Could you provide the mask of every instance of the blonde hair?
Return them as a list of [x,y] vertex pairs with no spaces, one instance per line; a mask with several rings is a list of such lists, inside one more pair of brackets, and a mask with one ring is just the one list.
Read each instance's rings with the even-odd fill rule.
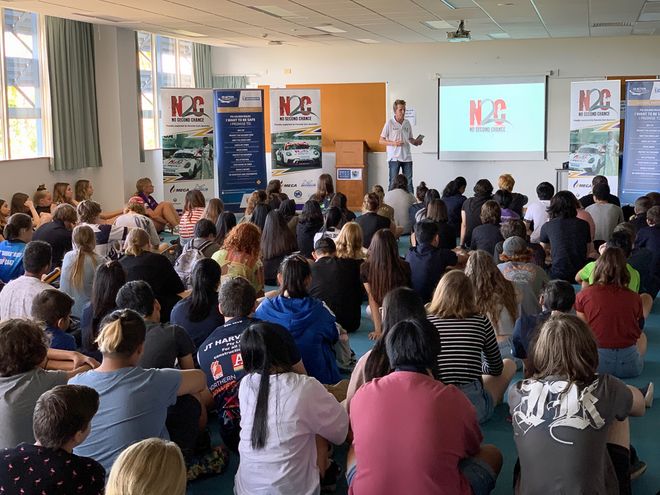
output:
[[35,206],[39,206],[40,201],[50,195],[49,191],[46,189],[45,185],[41,184],[43,185],[39,185],[35,193],[34,194],[32,199]]
[[143,203],[137,202],[138,201],[131,202],[129,201],[126,206],[126,209],[142,215],[146,215],[146,210]]
[[91,196],[88,192],[90,181],[83,179],[79,179],[75,184],[74,189],[74,193],[76,201],[81,201],[91,199]]
[[506,309],[514,322],[518,317],[518,302],[514,284],[505,278],[496,265],[492,254],[482,250],[478,250],[470,254],[466,265],[465,273],[472,282],[474,290],[474,299],[478,312],[488,317],[494,327],[498,330],[501,310]]
[[144,191],[144,189],[148,184],[152,183],[152,182],[150,178],[144,177],[145,178],[141,178],[136,181],[136,195],[142,194]]
[[428,307],[428,313],[443,318],[448,318],[465,319],[479,313],[475,303],[474,290],[473,286],[469,278],[461,270],[452,270],[442,276],[434,292],[432,300]]
[[53,185],[53,193],[52,198],[54,203],[58,204],[63,203],[73,204],[72,199],[66,199],[66,192],[70,185],[70,183],[58,182]]
[[106,495],[184,495],[186,490],[187,473],[183,456],[180,449],[174,442],[163,440],[159,438],[148,438],[132,445],[122,452],[112,466],[106,488]]
[[365,255],[363,249],[363,235],[361,226],[357,223],[352,221],[345,224],[342,228],[336,240],[336,253],[338,258],[360,259],[364,259]]
[[75,262],[70,277],[73,287],[80,288],[83,284],[85,258],[90,255],[95,271],[97,264],[97,259],[94,255],[96,244],[95,234],[92,228],[86,225],[80,225],[73,228],[72,239],[73,247],[76,252],[75,257]]
[[128,309],[115,310],[104,318],[101,323],[102,329],[95,341],[98,346],[99,351],[104,355],[128,357],[132,356],[144,342],[146,333],[146,327],[143,318],[135,311]]
[[498,188],[507,191],[512,192],[513,188],[515,184],[515,181],[512,175],[507,173],[508,174],[503,174],[499,176],[498,181]]
[[134,228],[129,231],[124,244],[124,250],[126,255],[133,256],[138,256],[147,251],[149,251],[150,238],[148,233],[143,228]]
[[215,224],[218,220],[219,216],[224,212],[224,204],[222,200],[218,198],[211,198],[207,203],[205,210],[202,217],[211,221]]

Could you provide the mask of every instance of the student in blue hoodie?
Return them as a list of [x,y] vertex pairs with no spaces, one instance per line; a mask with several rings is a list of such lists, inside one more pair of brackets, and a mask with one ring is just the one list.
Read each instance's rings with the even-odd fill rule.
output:
[[279,295],[271,299],[264,299],[254,314],[256,318],[281,325],[291,333],[298,347],[307,373],[325,384],[335,384],[341,380],[332,347],[339,337],[334,314],[320,300],[310,297],[308,291],[311,284],[311,270],[308,260],[299,254],[293,254],[284,259],[278,272]]

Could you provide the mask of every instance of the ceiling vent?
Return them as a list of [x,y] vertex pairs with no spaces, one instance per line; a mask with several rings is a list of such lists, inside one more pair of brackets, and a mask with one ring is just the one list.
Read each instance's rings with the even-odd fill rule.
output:
[[606,22],[594,23],[590,26],[593,28],[598,28],[621,27],[632,27],[633,23],[628,21],[621,21],[617,22]]

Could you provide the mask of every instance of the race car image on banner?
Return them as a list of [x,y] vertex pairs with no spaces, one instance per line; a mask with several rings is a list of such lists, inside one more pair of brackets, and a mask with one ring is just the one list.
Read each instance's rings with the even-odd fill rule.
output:
[[315,139],[316,146],[312,146],[308,141],[290,141],[285,143],[283,147],[276,149],[275,153],[276,165],[285,167],[296,166],[311,166],[316,168],[320,166],[321,156],[320,148]]
[[583,171],[592,175],[598,175],[605,165],[605,148],[603,145],[595,144],[587,144],[579,147],[575,152],[570,154],[569,159],[569,169]]

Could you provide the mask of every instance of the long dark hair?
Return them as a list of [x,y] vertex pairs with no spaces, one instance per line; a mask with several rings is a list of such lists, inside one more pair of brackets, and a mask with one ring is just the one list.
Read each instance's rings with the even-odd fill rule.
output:
[[251,436],[251,445],[254,450],[264,449],[269,433],[268,426],[268,408],[270,388],[270,374],[290,372],[292,368],[287,347],[274,329],[274,325],[267,322],[261,322],[250,325],[241,336],[240,347],[241,355],[246,373],[257,373],[261,375],[255,408]]
[[381,304],[388,292],[393,289],[402,286],[407,285],[409,282],[403,267],[403,262],[399,256],[397,243],[393,233],[388,229],[380,229],[374,235],[369,249],[368,270],[368,276],[367,278],[372,296],[377,303]]
[[115,300],[120,288],[126,283],[127,276],[125,271],[121,264],[117,261],[111,261],[100,265],[96,269],[93,281],[91,297],[90,297],[92,312],[92,330],[89,341],[83,343],[83,347],[87,349],[93,350],[97,349],[95,341],[98,331],[99,325],[104,316],[105,316],[116,308],[116,304]]
[[323,234],[329,229],[333,228],[340,229],[343,225],[343,220],[344,218],[341,209],[337,207],[330,207],[327,211],[325,216],[325,220],[322,229]]
[[223,243],[225,238],[230,231],[236,226],[237,222],[236,217],[234,213],[225,211],[219,215],[216,225],[217,236],[214,242],[221,246]]
[[285,258],[281,264],[278,271],[282,276],[282,283],[280,289],[281,296],[287,291],[289,298],[304,298],[308,296],[308,292],[305,282],[311,275],[311,269],[308,261],[302,254],[293,254]]
[[267,215],[261,237],[261,253],[263,259],[270,259],[289,254],[297,250],[297,243],[295,235],[288,227],[285,217],[277,210],[273,210]]
[[370,381],[375,378],[386,376],[390,371],[390,363],[386,353],[385,344],[385,338],[393,326],[397,323],[403,320],[409,319],[426,320],[426,314],[423,302],[419,295],[412,289],[405,287],[399,287],[389,292],[385,297],[383,301],[383,311],[382,334],[373,347],[365,365],[365,377],[366,381]]
[[250,222],[258,226],[261,232],[263,229],[265,224],[266,218],[268,214],[271,210],[270,206],[264,203],[258,203],[255,207],[250,218]]
[[288,199],[281,202],[279,207],[279,211],[284,217],[288,221],[296,215],[296,201],[292,199]]
[[188,317],[191,322],[199,322],[208,317],[214,307],[217,308],[218,304],[218,295],[217,291],[221,276],[221,269],[217,262],[210,258],[205,258],[198,261],[194,266],[191,277],[192,289],[190,297],[190,303],[188,311]]
[[308,200],[304,205],[299,218],[299,223],[304,224],[309,223],[318,225],[319,229],[323,222],[323,215],[321,210],[320,205],[317,201],[313,200]]
[[[443,198],[449,197],[457,195],[461,195],[464,191],[467,184],[466,180],[463,176],[458,176],[453,180],[448,183],[445,187],[442,193]],[[463,189],[463,191],[460,190]]]
[[425,207],[429,207],[428,206],[433,200],[440,199],[440,194],[436,189],[430,188],[432,189],[428,189],[425,195],[424,200]]

